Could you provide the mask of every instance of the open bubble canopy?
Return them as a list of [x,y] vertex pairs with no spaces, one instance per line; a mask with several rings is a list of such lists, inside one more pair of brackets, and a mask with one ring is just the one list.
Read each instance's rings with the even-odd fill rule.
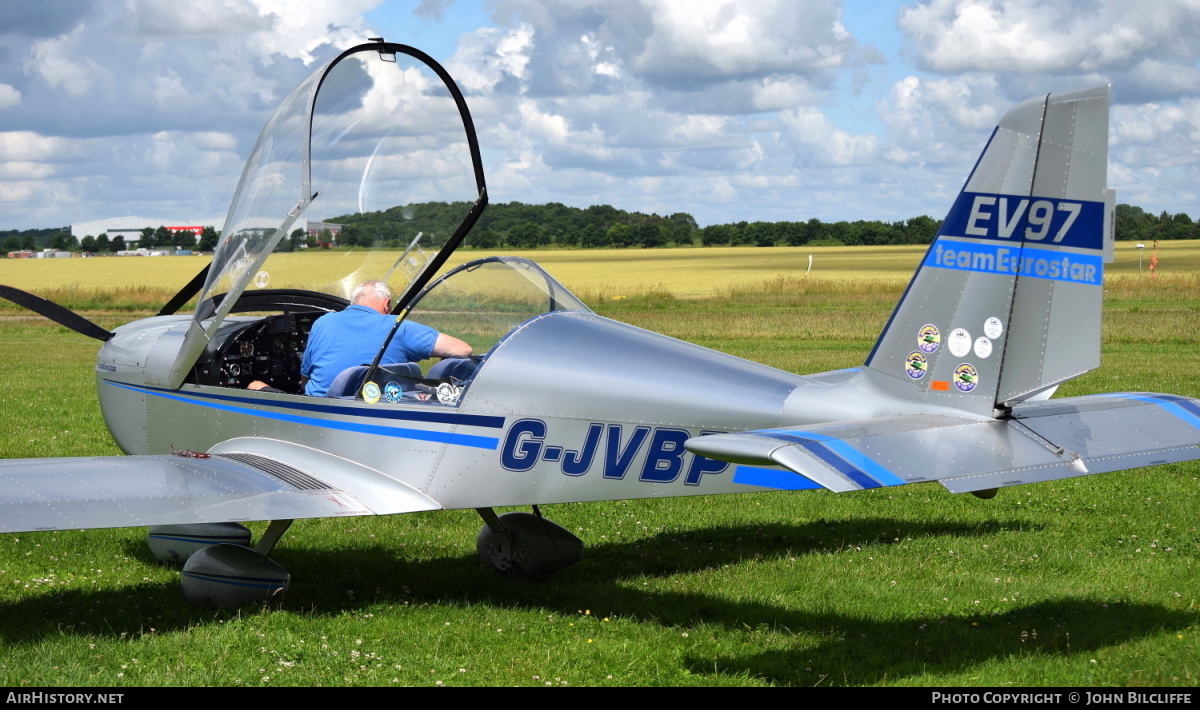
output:
[[[178,384],[247,287],[295,288],[345,299],[359,282],[370,279],[386,281],[397,295],[395,312],[402,311],[465,238],[487,202],[482,163],[472,120],[462,94],[448,73],[434,60],[414,47],[375,41],[348,50],[304,80],[279,106],[262,132],[246,164],[204,283],[194,318],[170,373],[171,386]],[[292,261],[267,271],[263,264],[292,232],[310,222],[334,221],[340,216],[383,211],[395,228],[389,237],[410,248],[398,252],[380,238],[372,247],[350,250],[322,258],[318,275]],[[447,234],[423,234],[403,228],[421,208],[440,210],[439,221],[446,224],[445,209],[457,210],[457,228]]]

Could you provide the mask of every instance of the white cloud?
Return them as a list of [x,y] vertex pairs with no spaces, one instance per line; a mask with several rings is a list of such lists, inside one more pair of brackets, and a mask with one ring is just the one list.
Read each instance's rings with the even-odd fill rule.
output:
[[53,166],[49,164],[26,161],[6,161],[0,163],[0,180],[38,180],[46,178],[54,174],[55,170]]
[[1155,103],[1151,103],[1133,107],[1118,107],[1112,114],[1112,125],[1110,131],[1113,135],[1113,143],[1117,145],[1132,143],[1148,143],[1158,141],[1165,134],[1175,134],[1186,117],[1183,108],[1176,106],[1165,106]]
[[298,3],[293,0],[252,0],[261,16],[270,16],[272,21],[268,27],[251,34],[250,41],[261,57],[268,58],[275,55],[302,60],[307,64],[316,60],[315,50],[323,45],[344,49],[367,40],[366,27],[362,19],[363,14],[377,6],[381,0],[306,0]]
[[1164,97],[1168,97],[1185,93],[1193,93],[1200,88],[1200,73],[1193,62],[1191,66],[1151,59],[1143,59],[1135,64],[1123,77],[1123,83],[1127,81],[1138,86],[1142,92]]
[[452,59],[445,64],[462,89],[470,93],[487,95],[502,89],[507,84],[523,81],[533,43],[533,29],[525,24],[507,31],[494,28],[480,28],[460,39],[458,51]]
[[34,197],[38,183],[28,182],[6,182],[0,181],[0,203],[24,204]]
[[166,3],[159,0],[135,0],[132,4],[131,13],[137,28],[146,35],[176,38],[183,36],[221,36],[230,34],[231,28],[236,28],[239,33],[270,30],[273,19],[268,15],[270,11],[250,0],[172,0]]
[[801,108],[782,112],[781,117],[792,141],[806,167],[863,165],[873,160],[878,148],[878,137],[871,135],[855,135],[836,128],[822,113],[814,108]]
[[1030,71],[1061,67],[1067,60],[1078,64],[1080,48],[1077,42],[1072,42],[1070,16],[1057,5],[1018,0],[1001,4],[990,0],[934,0],[918,7],[901,9],[899,17],[899,26],[911,35],[922,50],[921,58],[936,70],[946,72],[1001,69]]
[[978,71],[1057,75],[1099,74],[1117,82],[1124,78],[1161,84],[1160,93],[1200,88],[1194,61],[1200,49],[1200,37],[1195,29],[1200,19],[1200,5],[1193,0],[1157,0],[1152,4],[1130,0],[1105,0],[1046,3],[1039,0],[931,0],[899,11],[899,27],[908,35],[921,65],[939,73],[953,73]]
[[[495,0],[490,25],[453,27],[458,51],[445,64],[467,95],[480,137],[492,199],[693,212],[702,223],[746,220],[896,218],[945,212],[997,118],[1013,104],[1035,94],[1109,82],[1113,87],[1111,178],[1126,199],[1144,199],[1146,209],[1185,211],[1200,173],[1200,32],[1200,4],[1194,0],[1160,0],[1151,12],[1132,0],[1050,3],[1032,0],[928,0],[900,8],[896,30],[872,19],[873,31],[902,31],[910,44],[881,68],[882,52],[848,30],[865,26],[849,14],[881,11],[831,0],[738,2],[711,0]],[[320,62],[373,34],[363,18],[381,0],[210,0],[87,2],[80,0],[35,13],[0,13],[0,191],[12,226],[37,226],[132,211],[213,215],[223,212],[253,139],[278,101]],[[419,112],[429,132],[405,138],[405,160],[394,173],[427,163],[431,189],[463,161],[442,151],[456,125],[443,106],[426,102]],[[419,6],[387,0],[383,9],[443,30],[463,14],[448,0],[422,0]],[[359,109],[362,121],[381,127],[390,113],[423,99],[382,82]],[[362,157],[347,155],[330,172],[363,170]]]
[[181,205],[190,214],[224,213],[246,153],[268,115],[315,63],[369,36],[362,14],[379,0],[319,0],[298,4],[272,0],[182,0],[168,3],[151,0],[128,0],[124,2],[72,4],[68,19],[20,15],[0,35],[0,104],[8,131],[0,135],[0,160],[45,164],[28,170],[45,175],[45,185],[32,193],[7,182],[6,195],[26,194],[31,203],[25,212],[8,210],[22,224],[46,214],[42,201],[59,194],[82,213],[80,219],[102,217],[113,211],[145,211],[145,204]]
[[519,107],[522,123],[528,134],[536,139],[539,138],[553,145],[566,145],[571,134],[566,121],[562,116],[550,114],[541,111],[533,101],[523,101]]
[[2,110],[22,105],[22,98],[21,93],[14,87],[8,84],[0,83],[0,110]]
[[173,69],[166,69],[163,74],[153,79],[153,98],[155,105],[161,108],[167,108],[171,106],[176,106],[187,99],[188,93],[179,75]]
[[[754,200],[775,210],[788,208],[776,200],[785,186],[796,185],[795,170],[820,166],[860,165],[878,152],[878,137],[840,128],[815,107],[828,96],[838,74],[874,60],[842,26],[837,2],[662,2],[646,0],[500,0],[494,15],[506,26],[481,29],[462,37],[449,67],[469,93],[483,145],[503,145],[503,158],[494,161],[503,180],[490,178],[493,199],[523,199],[505,188],[534,189],[569,204],[586,204],[599,185],[609,188],[597,199],[612,203],[650,200],[636,185],[653,190],[660,200],[671,194],[681,201],[677,209],[718,210],[710,196],[730,195],[736,189],[761,192]],[[554,190],[538,183],[548,178]]]
[[952,170],[962,170],[969,167],[987,132],[997,121],[1001,107],[1007,108],[1011,103],[1000,96],[994,77],[987,74],[971,74],[956,77],[923,79],[912,75],[893,84],[887,100],[880,103],[878,109],[882,122],[888,127],[885,155],[888,160],[896,163],[942,165]]
[[413,11],[415,15],[423,17],[428,17],[439,20],[442,19],[447,8],[452,4],[453,0],[421,0]]
[[839,4],[831,2],[796,3],[789,0],[761,0],[752,4],[719,0],[499,0],[495,14],[512,25],[527,28],[533,39],[522,53],[528,60],[523,89],[537,95],[567,95],[593,91],[611,91],[645,82],[668,91],[693,91],[719,83],[795,75],[826,88],[839,70],[871,61],[841,24]]
[[[564,0],[502,0],[494,6],[499,23],[460,35],[457,54],[446,64],[468,95],[486,154],[494,199],[621,202],[650,199],[638,190],[695,201],[696,181],[729,174],[723,184],[763,190],[786,183],[800,152],[824,164],[849,164],[871,151],[870,140],[826,122],[824,139],[810,135],[799,141],[776,112],[808,110],[828,96],[838,72],[865,62],[858,43],[842,27],[837,3],[662,3],[639,0],[568,2]],[[23,76],[10,83],[0,54],[0,78],[21,100],[16,127],[24,141],[0,140],[0,151],[57,161],[45,178],[64,193],[80,196],[79,209],[120,210],[121,200],[191,204],[190,213],[220,213],[244,156],[266,115],[316,61],[368,35],[361,17],[377,0],[326,0],[298,5],[280,0],[182,0],[178,4],[133,0],[119,4],[99,4],[57,34],[30,31],[27,42],[7,45]],[[364,120],[374,120],[405,99],[381,86],[362,109]],[[423,4],[420,12],[435,17],[449,6],[437,1]],[[444,115],[429,111],[428,124],[450,123]],[[72,152],[78,157],[61,175],[62,156]],[[101,149],[83,142],[90,136],[105,136]],[[429,165],[450,170],[428,153]]]
[[[988,77],[975,77],[971,76],[952,80],[930,80],[925,83],[925,97],[927,104],[936,108],[938,112],[948,117],[960,126],[967,129],[982,130],[992,127],[998,119],[998,109],[988,99],[994,99],[994,82]],[[981,99],[979,93],[991,94]]]
[[1113,109],[1110,126],[1111,160],[1132,169],[1165,169],[1181,166],[1200,166],[1200,99],[1186,99],[1177,105],[1152,103],[1129,107],[1119,106]]
[[736,177],[734,181],[738,186],[747,187],[758,190],[764,189],[787,188],[796,187],[799,183],[799,179],[794,175],[764,175],[744,174]]
[[1012,104],[1030,96],[1110,83],[1113,101],[1110,126],[1109,184],[1119,189],[1118,199],[1152,210],[1186,211],[1200,167],[1200,123],[1196,117],[1200,84],[1200,34],[1194,30],[1200,21],[1200,4],[1194,0],[1159,0],[1151,4],[1132,0],[1100,0],[1045,3],[1038,0],[928,0],[900,10],[898,24],[909,40],[908,50],[921,68],[942,76],[912,77],[896,85],[880,112],[892,145],[885,154],[906,164],[930,164],[943,175],[950,174],[950,166],[977,152],[970,144],[968,129],[985,129]]
[[35,43],[25,64],[26,71],[39,77],[52,88],[60,90],[73,100],[111,86],[111,73],[99,64],[82,53],[75,52],[72,47],[82,35],[80,27],[70,35],[43,40]]
[[768,1],[748,5],[730,0],[665,0],[645,3],[652,30],[632,62],[638,70],[650,75],[691,76],[721,78],[781,72],[815,73],[848,65],[853,61],[854,40],[840,24],[838,7],[831,3],[797,3],[790,0]]
[[190,140],[199,150],[227,152],[236,150],[236,139],[232,134],[224,132],[203,131],[190,134]]
[[31,131],[13,131],[9,132],[0,132],[0,162],[57,162],[75,159],[82,155],[86,149],[82,141],[54,136],[43,136]]
[[769,112],[810,103],[814,100],[814,93],[806,82],[791,77],[772,76],[760,80],[753,86],[751,103],[756,112]]
[[728,119],[720,116],[701,115],[684,116],[665,131],[665,141],[680,147],[713,145],[726,142],[726,129],[728,125]]

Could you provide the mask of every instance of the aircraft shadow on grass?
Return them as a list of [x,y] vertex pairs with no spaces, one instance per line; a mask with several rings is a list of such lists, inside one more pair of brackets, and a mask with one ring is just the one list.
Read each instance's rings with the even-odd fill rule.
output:
[[[867,684],[925,673],[955,672],[999,658],[1026,653],[1072,656],[1195,625],[1195,616],[1159,605],[1101,601],[1080,596],[1022,603],[1002,613],[914,613],[906,618],[885,620],[844,613],[787,608],[774,604],[628,586],[632,580],[674,576],[862,547],[885,548],[899,538],[978,538],[1004,531],[1034,532],[1040,526],[1012,519],[970,524],[874,518],[860,521],[728,526],[666,532],[629,542],[603,542],[592,546],[589,561],[547,582],[479,573],[479,559],[474,553],[409,562],[401,557],[404,548],[376,545],[338,549],[291,547],[284,556],[294,569],[314,571],[306,583],[289,590],[281,605],[326,618],[385,604],[487,605],[535,611],[566,619],[580,616],[580,610],[686,631],[715,626],[732,631],[769,628],[779,634],[816,634],[818,639],[797,650],[774,650],[744,655],[683,656],[684,669],[696,675],[747,676],[778,684]],[[178,589],[166,582],[139,584],[119,590],[52,592],[0,605],[0,618],[45,619],[59,633],[134,638],[150,633],[165,634],[230,618],[232,612],[180,605]],[[5,642],[16,644],[39,643],[46,636],[46,626],[7,624],[0,627]],[[129,540],[124,554],[150,565],[153,558],[139,541]]]
[[1158,633],[1183,629],[1195,624],[1195,615],[1151,604],[1114,602],[1071,596],[1017,606],[1003,613],[933,615],[887,621],[832,614],[792,613],[787,621],[811,629],[822,629],[822,640],[807,648],[765,651],[746,655],[686,656],[683,666],[697,675],[747,676],[774,683],[793,685],[867,685],[914,676],[954,673],[997,659],[1027,655],[1067,657],[1085,654],[1151,637]]

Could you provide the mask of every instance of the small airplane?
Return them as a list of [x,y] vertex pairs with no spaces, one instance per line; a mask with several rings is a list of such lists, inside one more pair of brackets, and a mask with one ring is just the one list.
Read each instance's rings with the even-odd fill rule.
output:
[[[1031,98],[1003,116],[862,367],[801,377],[600,317],[531,260],[497,255],[444,269],[488,203],[480,150],[464,96],[444,68],[415,48],[377,40],[349,49],[301,83],[270,118],[248,160],[212,262],[155,315],[108,331],[58,305],[5,286],[0,294],[102,342],[94,370],[106,426],[127,456],[0,461],[0,532],[145,526],[157,557],[181,561],[185,598],[228,607],[271,599],[289,584],[289,573],[267,556],[293,520],[474,508],[484,521],[476,546],[483,565],[541,578],[580,560],[583,541],[541,515],[542,504],[820,488],[841,492],[936,480],[948,490],[989,498],[1003,487],[1200,458],[1200,400],[1167,394],[1119,393],[1049,399],[1058,384],[1099,366],[1103,263],[1111,261],[1115,194],[1106,188],[1108,88],[1101,87]],[[345,307],[351,287],[370,278],[393,285],[395,324],[413,319],[470,343],[478,355],[421,365],[372,361],[344,371],[326,397],[306,396],[300,386],[300,364],[314,320]],[[314,256],[278,253],[302,216],[311,221],[386,209],[408,249],[364,249]],[[454,233],[411,238],[423,210],[457,209]],[[244,521],[272,521],[253,548]],[[254,379],[269,382],[277,392],[246,389]],[[532,506],[533,512],[494,513],[500,506]],[[195,313],[177,316],[179,307],[198,296]]]

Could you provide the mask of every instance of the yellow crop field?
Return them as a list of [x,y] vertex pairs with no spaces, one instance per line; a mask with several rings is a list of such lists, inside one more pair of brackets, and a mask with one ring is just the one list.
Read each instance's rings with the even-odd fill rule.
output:
[[[632,250],[556,250],[511,252],[534,260],[584,300],[609,299],[651,292],[682,298],[708,297],[736,290],[769,288],[772,282],[874,282],[880,285],[902,285],[910,277],[925,251],[925,246],[852,247],[744,247]],[[91,302],[95,294],[112,294],[115,302],[156,306],[172,295],[207,263],[208,256],[184,257],[110,257],[55,259],[0,259],[0,283],[40,294],[55,300]],[[270,288],[301,288],[346,293],[358,281],[383,277],[399,254],[393,251],[373,252],[353,250],[286,253],[272,255],[265,264]],[[1200,273],[1200,242],[1162,242],[1157,253],[1159,275]],[[1106,268],[1110,275],[1138,275],[1138,252],[1132,243],[1119,243],[1115,263]],[[463,251],[453,256],[448,268],[485,254],[477,251]],[[1142,277],[1148,276],[1152,248],[1142,249]],[[340,286],[329,281],[342,276]]]
[[184,257],[128,257],[37,259],[0,259],[0,283],[35,292],[46,289],[64,289],[81,288],[103,290],[120,290],[143,286],[149,288],[181,287],[209,262],[209,256]]
[[[572,291],[618,296],[625,292],[664,291],[679,297],[705,296],[730,288],[782,278],[801,278],[808,270],[810,277],[824,279],[879,279],[903,281],[909,277],[925,248],[919,247],[804,247],[760,248],[750,247],[638,250],[547,250],[510,253],[535,260]],[[65,259],[0,260],[0,283],[31,291],[67,289],[121,290],[136,287],[172,290],[180,287],[207,263],[207,257],[98,257]],[[310,288],[320,290],[328,286],[330,276],[352,274],[348,283],[383,276],[399,253],[355,251],[288,252],[272,255],[265,264],[271,288]],[[449,267],[482,256],[483,252],[466,251],[453,255]]]

